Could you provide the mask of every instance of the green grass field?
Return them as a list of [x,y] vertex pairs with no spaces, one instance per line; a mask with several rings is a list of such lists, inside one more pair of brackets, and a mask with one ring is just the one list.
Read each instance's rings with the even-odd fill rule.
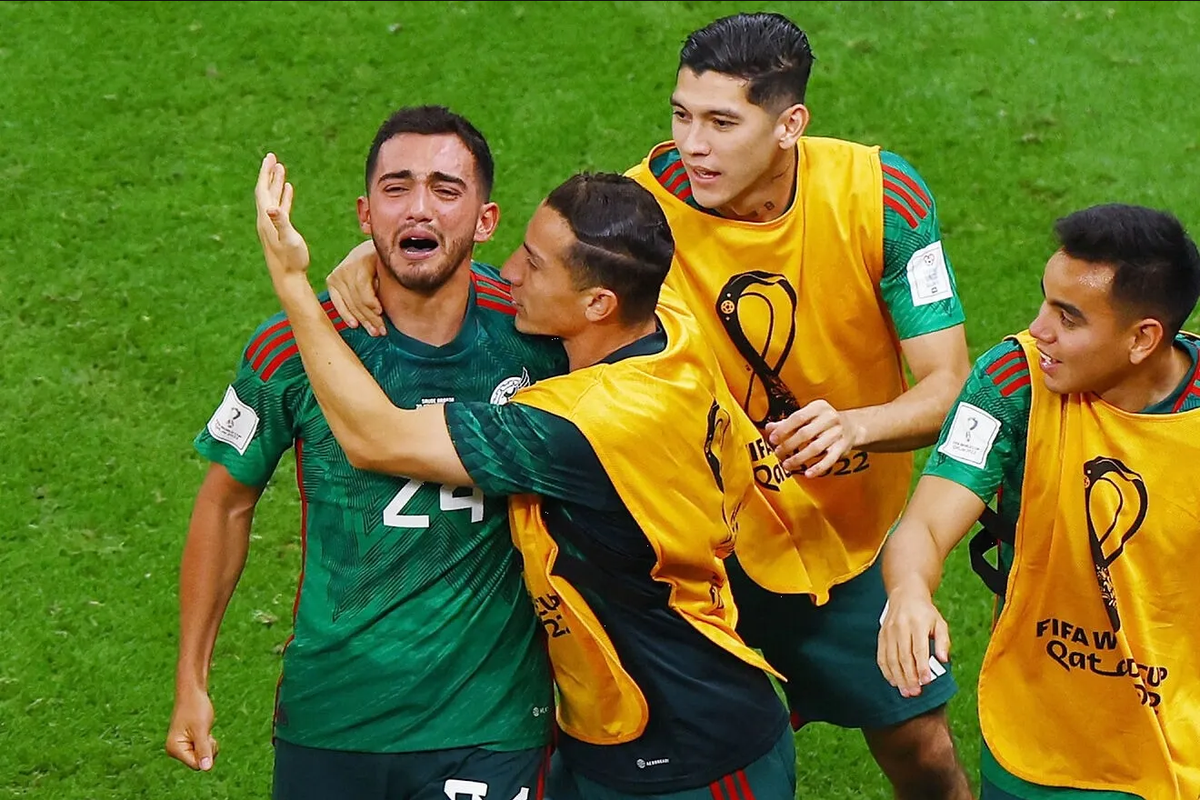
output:
[[[192,500],[204,468],[190,442],[219,402],[249,333],[277,309],[254,232],[253,182],[265,151],[280,153],[296,186],[295,224],[307,235],[320,276],[359,238],[354,212],[366,150],[379,123],[398,105],[437,101],[465,113],[488,135],[496,155],[501,231],[479,254],[498,263],[517,243],[532,205],[569,173],[583,168],[624,170],[669,133],[669,99],[679,45],[687,32],[729,11],[769,8],[787,12],[808,30],[818,59],[809,89],[813,133],[882,144],[914,162],[937,196],[946,246],[957,272],[973,355],[1032,319],[1055,216],[1092,203],[1118,200],[1170,208],[1200,234],[1199,6],[1176,3],[282,3],[0,3],[0,526],[0,798],[265,798],[270,787],[270,710],[299,565],[298,498],[289,461],[260,504],[248,566],[219,639],[211,686],[223,752],[212,774],[193,774],[163,754],[176,646],[176,572]],[[985,644],[991,602],[959,551],[953,556],[940,600],[952,630],[962,691],[950,706],[954,726],[972,776],[979,751],[973,685]],[[797,735],[801,799],[884,798],[890,795],[857,733],[818,726]]]

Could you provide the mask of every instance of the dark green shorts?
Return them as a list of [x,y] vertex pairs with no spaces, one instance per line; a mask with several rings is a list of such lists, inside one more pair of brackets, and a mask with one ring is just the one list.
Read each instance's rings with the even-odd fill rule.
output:
[[733,557],[726,561],[732,591],[739,615],[738,632],[750,646],[759,649],[767,660],[788,679],[783,686],[797,728],[809,722],[822,721],[846,728],[879,728],[892,726],[944,705],[958,690],[949,666],[914,698],[905,698],[883,678],[876,659],[880,620],[886,601],[879,558],[866,572],[832,589],[828,603],[817,607],[808,595],[783,595],[769,592],[751,581]]
[[272,800],[448,800],[483,800],[539,800],[543,799],[548,760],[548,748],[502,752],[470,748],[391,754],[362,753],[308,748],[276,739]]
[[552,758],[545,800],[791,800],[796,794],[796,759],[793,733],[786,729],[771,750],[744,768],[702,787],[673,792],[653,794],[634,794],[609,788],[568,770],[559,757]]

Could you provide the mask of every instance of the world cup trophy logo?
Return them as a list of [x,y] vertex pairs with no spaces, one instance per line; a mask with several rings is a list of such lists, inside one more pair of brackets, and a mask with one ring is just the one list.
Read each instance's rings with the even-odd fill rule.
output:
[[716,306],[718,316],[730,339],[753,373],[746,395],[740,402],[760,430],[768,422],[782,420],[800,408],[800,403],[778,375],[795,341],[797,298],[795,290],[782,275],[762,271],[752,271],[733,276],[718,295]]
[[1141,476],[1116,459],[1108,457],[1097,457],[1084,464],[1085,511],[1092,558],[1100,591],[1113,631],[1119,631],[1121,626],[1115,590],[1109,568],[1123,552],[1126,544],[1141,528],[1147,514],[1148,496],[1144,481]]

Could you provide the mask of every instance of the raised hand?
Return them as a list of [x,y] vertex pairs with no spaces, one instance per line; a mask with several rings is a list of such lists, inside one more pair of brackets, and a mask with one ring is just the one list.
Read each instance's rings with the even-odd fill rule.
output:
[[294,190],[292,184],[286,181],[286,170],[273,153],[268,153],[262,163],[255,188],[255,199],[257,211],[257,232],[262,245],[269,272],[274,280],[297,274],[304,275],[308,267],[310,258],[306,242],[292,224],[290,218]]

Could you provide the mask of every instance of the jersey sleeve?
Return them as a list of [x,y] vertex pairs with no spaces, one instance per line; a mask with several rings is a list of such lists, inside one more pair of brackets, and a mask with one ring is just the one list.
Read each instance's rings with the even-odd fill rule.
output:
[[445,410],[447,427],[459,457],[474,483],[486,494],[509,495],[531,493],[605,510],[622,507],[616,491],[587,439],[574,424],[549,412],[516,403],[497,405],[473,402],[447,404]]
[[899,339],[904,340],[952,327],[964,322],[965,317],[951,263],[943,248],[935,201],[931,192],[913,166],[895,153],[881,150],[884,212],[884,267],[880,282],[880,292],[892,318]]
[[234,478],[245,485],[259,487],[267,485],[283,454],[293,445],[296,434],[295,412],[299,395],[306,390],[307,382],[290,328],[281,317],[275,317],[258,329],[243,352],[238,370],[212,417],[195,438],[194,445],[202,456],[226,467]]
[[1023,461],[1031,406],[1030,367],[1019,344],[1011,340],[1006,340],[988,351],[977,361],[943,426],[936,446],[927,460],[923,474],[945,478],[969,489],[985,503],[990,502],[1015,464]]

